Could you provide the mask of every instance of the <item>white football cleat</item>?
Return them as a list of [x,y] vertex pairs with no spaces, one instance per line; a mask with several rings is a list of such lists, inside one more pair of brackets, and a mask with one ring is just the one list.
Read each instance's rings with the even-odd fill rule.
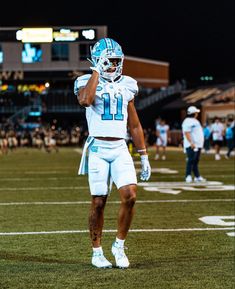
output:
[[220,160],[221,159],[220,154],[215,154],[215,160]]
[[194,180],[194,182],[199,183],[208,181],[206,179],[201,176],[197,177],[195,177]]
[[103,252],[93,252],[92,259],[92,265],[98,268],[112,268],[112,264],[104,257]]
[[158,160],[159,158],[159,154],[156,154],[154,158],[154,160]]
[[193,179],[192,181],[192,176],[190,175],[188,175],[185,180],[186,183],[192,183]]
[[112,245],[112,253],[115,258],[116,264],[117,267],[123,269],[128,268],[130,264],[128,259],[124,251],[125,247],[123,246],[118,246],[118,245],[115,241]]

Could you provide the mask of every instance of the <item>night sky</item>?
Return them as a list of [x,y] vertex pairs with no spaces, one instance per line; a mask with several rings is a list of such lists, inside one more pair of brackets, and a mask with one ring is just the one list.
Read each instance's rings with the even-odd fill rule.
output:
[[[183,78],[188,82],[200,84],[200,75],[210,75],[214,77],[214,82],[218,83],[235,80],[235,4],[234,0],[214,1],[209,0],[187,1],[166,0],[162,1],[142,1],[137,6],[134,1],[127,0],[115,1],[64,1],[60,4],[52,0],[53,9],[46,6],[51,1],[20,1],[12,4],[12,2],[1,4],[6,13],[1,13],[0,26],[45,26],[108,25],[108,35],[120,43],[126,55],[146,58],[155,60],[166,61],[170,63],[170,83]],[[13,10],[18,14],[14,18],[10,12]]]

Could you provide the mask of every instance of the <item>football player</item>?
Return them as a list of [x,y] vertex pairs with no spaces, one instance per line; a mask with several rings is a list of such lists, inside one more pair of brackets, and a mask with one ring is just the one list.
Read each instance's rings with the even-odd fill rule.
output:
[[108,268],[112,267],[112,263],[107,260],[104,255],[101,244],[101,239],[104,220],[104,209],[111,186],[113,181],[119,191],[121,203],[119,210],[117,224],[118,226],[116,239],[112,245],[111,251],[115,258],[116,266],[120,268],[125,268],[129,267],[129,261],[124,251],[124,243],[133,218],[137,187],[137,178],[133,160],[129,152],[125,139],[128,127],[134,143],[140,156],[142,170],[139,178],[144,181],[149,180],[151,173],[151,168],[148,159],[144,138],[143,130],[134,105],[134,98],[138,91],[137,81],[128,76],[122,75],[124,56],[121,46],[117,42],[110,38],[102,38],[95,44],[91,50],[91,74],[86,74],[79,77],[75,80],[74,87],[74,92],[78,99],[79,104],[85,108],[89,135],[84,146],[78,174],[88,174],[89,185],[92,198],[89,219],[89,226],[91,241],[93,249],[92,260],[92,265],[99,268]]
[[162,160],[166,160],[166,149],[168,142],[169,140],[170,142],[169,126],[165,121],[164,119],[161,119],[160,124],[157,124],[156,129],[156,137],[157,135],[156,144],[156,153],[155,160],[159,159],[159,155],[160,147],[162,148]]

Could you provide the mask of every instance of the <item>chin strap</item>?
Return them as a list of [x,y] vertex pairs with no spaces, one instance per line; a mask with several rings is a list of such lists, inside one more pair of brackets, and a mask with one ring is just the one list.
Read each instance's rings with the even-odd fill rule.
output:
[[87,59],[93,66],[93,63],[91,59],[87,58]]

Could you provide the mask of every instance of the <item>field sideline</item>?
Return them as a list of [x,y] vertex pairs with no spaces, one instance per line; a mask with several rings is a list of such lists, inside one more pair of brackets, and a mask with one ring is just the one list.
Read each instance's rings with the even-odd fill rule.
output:
[[[184,184],[185,156],[181,150],[168,149],[167,160],[154,161],[154,149],[150,149],[150,158],[153,172],[149,183],[139,183],[135,216],[126,242],[127,252],[131,265],[126,271],[115,268],[103,270],[91,267],[91,248],[88,230],[88,217],[90,198],[86,176],[77,176],[80,154],[73,148],[60,148],[59,152],[48,153],[34,149],[22,148],[0,157],[0,289],[35,289],[85,288],[120,289],[128,288],[175,289],[234,289],[235,279],[235,245],[234,233],[235,229],[234,156],[227,161],[224,157],[219,161],[214,161],[214,154],[202,155],[199,168],[202,174],[208,181],[205,185]],[[111,245],[115,237],[119,197],[115,185],[107,202],[102,246],[107,258],[114,263],[111,251]],[[140,168],[139,156],[133,156],[138,173]]]

